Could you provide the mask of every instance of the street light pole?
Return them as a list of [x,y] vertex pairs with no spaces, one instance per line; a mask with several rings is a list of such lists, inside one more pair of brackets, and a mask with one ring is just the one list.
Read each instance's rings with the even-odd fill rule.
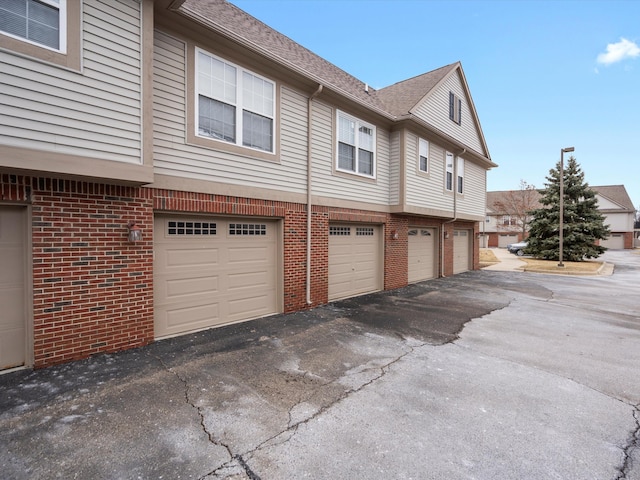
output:
[[574,151],[574,147],[561,148],[560,176],[560,182],[559,189],[560,193],[559,204],[559,260],[558,267],[564,267],[563,260],[563,235],[564,213],[564,161],[563,157],[564,153],[572,152]]

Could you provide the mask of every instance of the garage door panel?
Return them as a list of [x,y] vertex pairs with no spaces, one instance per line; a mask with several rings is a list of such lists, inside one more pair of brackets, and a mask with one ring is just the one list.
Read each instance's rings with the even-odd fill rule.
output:
[[172,267],[183,268],[192,266],[205,267],[219,265],[219,253],[217,248],[196,248],[191,249],[181,249],[171,248],[166,250],[165,260],[166,259],[165,265],[168,267]]
[[[278,305],[278,274],[276,221],[244,223],[229,219],[201,220],[201,225],[208,225],[209,229],[206,235],[195,235],[196,229],[188,230],[187,226],[198,224],[194,219],[175,220],[175,216],[157,216],[156,221],[155,263],[154,267],[156,320],[156,337],[179,334],[277,313]],[[192,235],[169,235],[170,231],[192,232]],[[174,225],[185,226],[182,230],[169,228],[172,221]]]
[[229,302],[229,314],[232,319],[241,319],[243,316],[253,318],[264,315],[267,311],[267,307],[272,299],[269,295],[258,295],[256,296],[251,296],[234,300]]
[[498,247],[501,248],[506,248],[509,244],[518,242],[518,235],[516,234],[500,234],[498,240]]
[[609,249],[624,249],[624,236],[621,234],[611,234],[610,237],[600,242],[601,246],[603,246]]
[[408,242],[408,280],[410,283],[430,279],[436,277],[436,228],[419,228],[415,227],[409,229]]
[[381,269],[381,228],[377,227],[350,225],[330,225],[329,246],[329,299],[331,300],[382,290]]
[[26,230],[26,209],[22,207],[4,206],[0,208],[0,304],[1,308],[0,315],[0,370],[26,364],[27,346],[27,309],[26,294],[27,290],[26,269],[26,248],[27,243]]
[[166,297],[169,299],[186,296],[191,296],[200,294],[215,295],[218,291],[218,276],[208,276],[206,277],[199,277],[184,279],[167,280],[166,285]]
[[237,248],[229,248],[227,254],[227,262],[230,264],[243,264],[259,262],[260,263],[270,263],[270,251],[273,249],[266,247],[252,247],[244,246]]
[[454,230],[454,250],[453,273],[455,274],[464,272],[470,270],[470,262],[471,234],[471,230]]
[[166,334],[175,334],[188,331],[205,328],[210,325],[211,321],[219,318],[219,304],[209,302],[199,305],[195,305],[191,304],[179,306],[166,310]]

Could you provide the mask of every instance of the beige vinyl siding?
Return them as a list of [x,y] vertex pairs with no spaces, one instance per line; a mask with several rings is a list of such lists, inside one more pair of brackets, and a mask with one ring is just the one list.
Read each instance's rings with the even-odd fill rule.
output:
[[[278,85],[280,105],[279,118],[276,122],[276,135],[279,139],[280,156],[272,161],[252,157],[252,151],[246,148],[246,155],[186,143],[187,113],[185,93],[187,88],[186,61],[186,47],[183,41],[156,30],[154,37],[154,92],[153,99],[154,121],[154,168],[156,174],[211,181],[233,185],[269,189],[280,192],[306,193],[307,136],[307,97],[288,87]],[[222,148],[227,146],[220,142]]]
[[[415,109],[415,114],[440,130],[463,143],[477,152],[484,155],[488,152],[484,151],[478,128],[471,113],[471,106],[465,92],[458,71],[451,75],[430,95]],[[454,123],[449,117],[449,92],[456,94],[462,101],[462,112],[461,125]]]
[[486,170],[483,168],[465,159],[464,170],[464,191],[463,195],[458,195],[457,206],[458,213],[462,215],[468,215],[485,217],[486,207]]
[[418,137],[413,134],[407,134],[406,139],[405,159],[406,171],[406,199],[407,205],[416,207],[436,209],[446,211],[453,211],[453,195],[449,192],[444,192],[445,150],[434,142],[429,142],[429,171],[427,175],[417,174]]
[[400,148],[400,140],[401,136],[400,132],[393,132],[390,136],[390,195],[390,205],[397,205],[401,204],[401,173],[400,171],[402,162]]
[[83,69],[81,73],[60,68],[24,57],[15,56],[0,51],[0,81],[3,85],[3,94],[0,101],[0,144],[11,146],[132,163],[141,163],[141,101],[141,13],[142,5],[135,1],[101,2],[89,0],[83,7]]
[[313,191],[314,195],[344,200],[385,205],[390,204],[390,158],[390,136],[389,132],[376,125],[376,180],[356,175],[351,175],[347,173],[336,173],[334,162],[336,145],[333,140],[333,125],[336,113],[335,109],[320,101],[315,101],[314,105],[312,121]]

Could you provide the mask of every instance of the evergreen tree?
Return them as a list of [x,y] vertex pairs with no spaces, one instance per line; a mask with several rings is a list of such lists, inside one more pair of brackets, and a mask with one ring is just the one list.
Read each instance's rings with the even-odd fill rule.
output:
[[[571,156],[564,171],[564,199],[563,260],[572,261],[582,261],[589,258],[596,258],[607,249],[594,243],[598,240],[607,238],[610,233],[609,228],[604,223],[604,216],[599,212],[595,193],[584,180],[584,174],[575,158]],[[551,169],[545,183],[546,189],[540,190],[542,207],[531,212],[533,217],[530,226],[527,253],[531,253],[536,257],[551,260],[559,260],[559,234],[560,162],[558,162],[555,169]]]

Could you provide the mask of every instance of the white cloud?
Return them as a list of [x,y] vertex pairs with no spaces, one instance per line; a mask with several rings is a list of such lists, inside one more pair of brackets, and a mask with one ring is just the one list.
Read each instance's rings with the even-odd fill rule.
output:
[[640,55],[640,48],[636,43],[623,38],[621,38],[619,42],[606,45],[606,53],[602,53],[598,55],[597,60],[598,64],[608,65],[619,62],[625,59],[639,57]]

